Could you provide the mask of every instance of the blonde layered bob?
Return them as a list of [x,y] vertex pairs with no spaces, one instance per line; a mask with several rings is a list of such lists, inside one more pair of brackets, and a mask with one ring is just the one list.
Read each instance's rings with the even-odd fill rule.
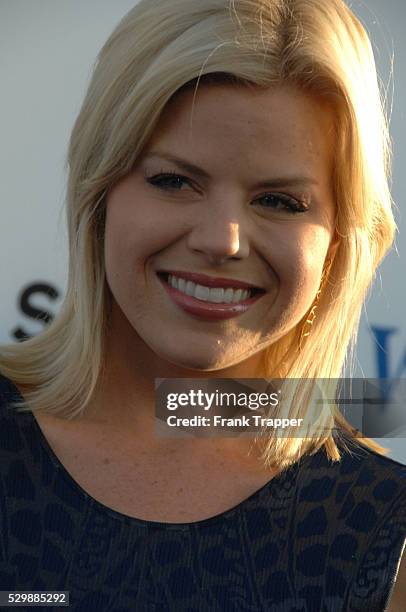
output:
[[[286,83],[330,100],[336,111],[336,142],[334,172],[334,194],[337,208],[336,227],[339,244],[318,304],[317,316],[302,351],[298,352],[298,339],[305,317],[292,331],[264,351],[264,373],[268,378],[283,377],[303,380],[338,379],[352,363],[362,306],[378,265],[393,242],[396,229],[388,184],[390,168],[390,139],[370,41],[360,22],[342,0],[141,0],[120,22],[99,53],[84,101],[73,128],[68,153],[67,215],[69,239],[69,274],[66,295],[56,319],[41,333],[28,341],[0,346],[0,372],[24,390],[24,403],[14,402],[15,409],[39,411],[71,418],[81,415],[103,374],[111,297],[105,278],[103,243],[106,193],[116,182],[131,171],[152,134],[166,104],[179,90],[214,80],[237,86],[268,88]],[[268,466],[287,467],[303,455],[324,447],[331,461],[341,458],[333,430],[352,440],[357,435],[335,406],[319,419],[317,432],[309,426],[306,437],[266,437],[262,457]],[[299,417],[307,411],[307,402],[292,402],[289,417]],[[381,453],[387,450],[366,437],[358,441]],[[320,434],[320,420],[327,428]]]

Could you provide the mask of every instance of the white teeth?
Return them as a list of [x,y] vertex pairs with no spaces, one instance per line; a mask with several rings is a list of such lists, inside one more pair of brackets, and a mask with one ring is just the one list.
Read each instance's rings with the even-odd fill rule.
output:
[[209,296],[210,300],[216,303],[219,303],[224,302],[224,294],[225,290],[222,288],[210,288],[210,292]]
[[231,288],[227,288],[224,293],[224,302],[228,303],[232,303],[234,294],[234,290]]
[[195,285],[193,282],[189,281],[187,281],[186,286],[185,293],[190,296],[193,296],[194,292]]
[[235,303],[246,300],[250,297],[251,293],[250,289],[242,290],[244,289],[223,288],[211,288],[177,277],[173,275],[169,274],[168,279],[168,284],[185,294],[200,300],[216,303]]
[[238,290],[234,292],[233,298],[233,302],[237,302],[241,300],[242,295],[243,291],[240,289],[238,289]]
[[198,284],[195,288],[194,295],[195,298],[205,301],[209,301],[210,289],[207,287]]

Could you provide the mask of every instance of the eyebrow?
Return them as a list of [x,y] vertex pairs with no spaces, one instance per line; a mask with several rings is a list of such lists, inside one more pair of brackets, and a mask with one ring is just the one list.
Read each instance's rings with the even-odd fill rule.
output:
[[[300,186],[304,187],[312,185],[319,185],[318,181],[311,177],[305,176],[288,176],[284,177],[278,177],[260,182],[254,185],[254,188],[277,188],[285,186]],[[173,163],[186,172],[193,174],[198,177],[205,180],[210,179],[210,175],[206,171],[199,167],[176,156],[162,152],[154,151],[144,156],[144,160],[157,158],[166,160]]]

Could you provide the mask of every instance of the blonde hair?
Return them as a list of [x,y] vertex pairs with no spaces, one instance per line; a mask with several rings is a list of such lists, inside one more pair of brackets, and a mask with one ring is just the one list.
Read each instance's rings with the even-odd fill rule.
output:
[[[104,349],[109,320],[110,295],[105,279],[103,248],[106,191],[132,169],[170,99],[180,90],[209,80],[265,88],[287,83],[328,99],[336,110],[336,149],[334,186],[337,209],[336,232],[340,240],[318,303],[317,316],[302,351],[298,353],[298,339],[305,317],[290,333],[264,351],[265,376],[301,379],[339,379],[347,362],[351,365],[362,306],[377,267],[391,245],[396,228],[391,209],[391,197],[388,185],[390,166],[390,140],[370,41],[362,25],[342,0],[163,0],[141,0],[120,22],[99,53],[88,90],[71,135],[68,154],[67,216],[69,236],[69,275],[65,299],[57,316],[43,332],[26,342],[0,346],[0,372],[26,389],[24,403],[17,403],[22,410],[42,411],[71,418],[80,415],[93,395],[104,368]],[[268,438],[262,457],[266,464],[286,467],[306,453],[312,453],[324,446],[329,459],[339,460],[340,454],[330,426],[354,438],[353,429],[336,408],[323,419],[331,430],[305,437]],[[366,437],[360,442],[381,453],[387,450]],[[306,409],[300,410],[290,410],[291,418]]]

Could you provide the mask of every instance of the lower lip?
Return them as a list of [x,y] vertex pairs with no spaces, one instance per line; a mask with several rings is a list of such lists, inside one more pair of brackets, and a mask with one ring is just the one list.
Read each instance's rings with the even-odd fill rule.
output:
[[177,290],[167,283],[165,279],[158,275],[158,277],[168,294],[175,303],[177,305],[185,311],[200,318],[211,320],[220,320],[229,319],[240,315],[244,313],[265,294],[257,294],[241,302],[228,304],[224,303],[218,303],[206,302],[187,295]]

